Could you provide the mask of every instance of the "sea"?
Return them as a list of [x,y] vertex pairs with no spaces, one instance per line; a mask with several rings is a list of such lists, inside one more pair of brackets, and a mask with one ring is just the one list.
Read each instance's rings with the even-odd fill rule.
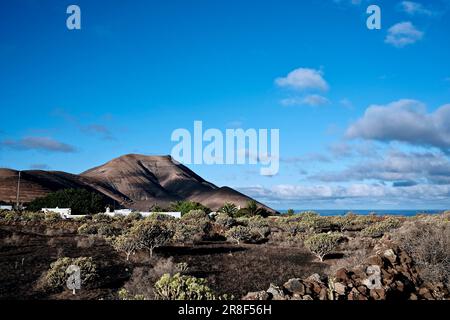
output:
[[[295,213],[300,213],[306,211],[312,211],[316,212],[322,216],[339,216],[344,215],[350,212],[360,215],[365,215],[374,214],[382,216],[385,215],[412,216],[420,214],[440,214],[446,210],[418,210],[420,209],[414,210],[369,210],[363,209],[359,210],[353,210],[349,209],[343,210],[318,209],[303,209],[301,210],[295,210]],[[287,210],[277,210],[282,214],[287,212]]]

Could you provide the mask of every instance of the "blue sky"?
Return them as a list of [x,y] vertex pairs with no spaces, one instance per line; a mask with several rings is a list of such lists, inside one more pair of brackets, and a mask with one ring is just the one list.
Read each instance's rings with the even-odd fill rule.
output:
[[[441,209],[450,207],[450,76],[450,2],[446,0],[424,1],[376,1],[369,3],[363,0],[259,1],[186,0],[170,1],[87,1],[9,0],[0,2],[0,101],[2,120],[0,131],[0,166],[21,169],[40,168],[78,173],[126,153],[169,154],[174,144],[170,139],[172,131],[178,128],[192,129],[194,120],[202,120],[205,128],[280,128],[280,171],[275,177],[260,176],[258,166],[189,165],[193,170],[218,185],[229,185],[276,208],[389,209]],[[366,29],[366,7],[374,2],[382,9],[382,30]],[[66,7],[76,3],[81,9],[81,30],[67,30],[66,25]]]

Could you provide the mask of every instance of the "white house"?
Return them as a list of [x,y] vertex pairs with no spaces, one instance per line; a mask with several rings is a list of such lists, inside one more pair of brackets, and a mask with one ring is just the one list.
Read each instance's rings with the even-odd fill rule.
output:
[[146,212],[134,211],[131,209],[123,209],[115,210],[111,212],[109,207],[107,207],[105,214],[110,216],[114,216],[118,215],[127,216],[133,212],[137,212],[141,214],[143,217],[147,217],[153,214],[162,214],[171,216],[175,218],[181,218],[181,212]]
[[181,212],[140,212],[140,213],[143,217],[147,217],[153,214],[158,214],[171,216],[178,219],[181,218]]
[[43,213],[47,213],[51,212],[56,213],[60,215],[62,219],[72,219],[85,217],[85,215],[72,215],[71,210],[71,208],[61,208],[55,207],[57,208],[42,208],[41,211],[45,212]]
[[110,216],[114,216],[119,215],[127,216],[131,213],[134,212],[130,209],[123,209],[115,210],[111,212],[109,207],[107,207],[106,210],[105,214]]

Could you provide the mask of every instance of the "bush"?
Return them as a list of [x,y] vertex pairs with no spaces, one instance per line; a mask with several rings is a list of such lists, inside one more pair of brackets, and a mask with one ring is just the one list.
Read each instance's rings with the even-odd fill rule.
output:
[[301,231],[309,231],[309,230],[317,232],[317,231],[321,232],[331,230],[334,228],[333,217],[323,217],[315,212],[311,211],[301,212],[298,216],[297,214],[296,220],[300,222],[296,227]]
[[62,289],[66,286],[66,282],[68,278],[68,274],[66,272],[67,268],[71,265],[79,266],[81,273],[81,288],[93,285],[98,278],[98,274],[97,265],[93,261],[92,257],[87,257],[73,258],[63,257],[54,262],[50,266],[50,268],[47,272],[44,277],[44,286],[46,290],[53,291],[57,291]]
[[254,216],[256,217],[251,217],[248,221],[248,227],[250,228],[250,232],[252,235],[253,240],[259,241],[266,238],[270,235],[270,228],[268,223],[266,219],[262,218],[259,216]]
[[183,244],[188,243],[194,243],[202,240],[206,233],[205,231],[208,231],[208,227],[204,225],[201,222],[197,223],[180,221],[182,222],[175,224],[175,233],[173,239],[175,241]]
[[99,214],[94,214],[92,217],[92,221],[102,223],[111,223],[113,221],[113,217],[110,216],[106,214],[102,213],[97,213]]
[[191,210],[182,216],[182,220],[193,220],[208,219],[209,221],[209,217],[208,215],[205,211],[197,209],[193,210]]
[[333,233],[322,233],[318,234],[315,234],[306,239],[305,244],[308,249],[322,261],[326,255],[334,251],[337,247],[342,236],[341,234]]
[[241,242],[249,241],[252,239],[252,235],[251,230],[249,227],[243,226],[237,226],[230,229],[226,232],[226,236],[237,242],[238,246]]
[[375,238],[383,236],[384,234],[392,229],[398,228],[400,225],[400,221],[397,219],[392,217],[388,217],[388,218],[369,226],[365,228],[361,231],[361,235],[363,236]]
[[162,246],[168,242],[172,238],[174,234],[174,230],[166,223],[160,221],[144,219],[140,221],[135,222],[134,226],[131,228],[130,233],[137,240],[139,248],[148,250],[150,257],[154,256],[153,255],[153,250],[158,247]]
[[215,222],[219,225],[227,229],[232,227],[236,225],[237,222],[236,219],[225,213],[220,213],[219,215],[215,217]]
[[53,223],[53,222],[57,222],[62,220],[62,218],[60,214],[55,212],[49,212],[45,213],[45,221]]
[[171,257],[167,259],[161,258],[157,260],[153,267],[146,266],[144,267],[134,267],[130,279],[125,283],[123,288],[128,292],[128,300],[135,300],[134,297],[143,297],[147,300],[154,300],[155,298],[154,287],[156,282],[165,274],[174,275],[178,273],[184,274],[188,267],[186,263],[174,263]]
[[51,193],[44,197],[38,198],[29,203],[27,207],[28,210],[37,212],[44,208],[71,208],[72,214],[77,215],[89,214],[104,211],[107,204],[106,200],[101,194],[82,189],[65,189]]
[[7,221],[12,222],[16,222],[21,221],[22,217],[21,218],[21,213],[16,211],[9,211],[5,214],[4,219]]
[[207,280],[184,275],[178,273],[172,276],[168,274],[163,275],[155,284],[155,295],[157,300],[215,300],[215,296],[212,290],[207,285]]
[[171,211],[180,212],[181,212],[182,216],[192,210],[201,210],[207,213],[210,213],[211,211],[210,209],[197,202],[185,201],[178,201],[176,202],[171,204],[169,208]]
[[115,226],[108,223],[99,223],[97,229],[97,234],[104,237],[113,237],[118,235],[121,233],[121,229]]
[[44,214],[40,213],[32,212],[23,212],[21,216],[22,220],[27,221],[31,221],[33,222],[40,221],[44,220],[45,217]]
[[153,213],[146,219],[151,219],[159,221],[174,221],[175,219],[175,218],[169,215],[166,214],[156,213],[157,212]]
[[137,212],[131,212],[131,213],[127,215],[125,219],[129,221],[141,220],[143,217],[141,213]]
[[97,234],[98,230],[97,225],[92,223],[84,223],[77,229],[78,234],[83,235],[93,235]]
[[434,223],[415,221],[409,221],[402,226],[392,237],[413,259],[419,269],[421,278],[432,283],[437,283],[441,282],[446,284],[450,290],[450,226],[448,222]]
[[119,300],[146,300],[145,296],[140,294],[134,295],[130,294],[127,289],[123,288],[117,292],[117,293]]

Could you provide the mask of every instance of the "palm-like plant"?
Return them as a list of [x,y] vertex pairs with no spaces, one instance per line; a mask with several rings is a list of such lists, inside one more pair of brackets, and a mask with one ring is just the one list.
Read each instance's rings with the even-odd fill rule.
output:
[[219,212],[226,214],[231,217],[233,217],[238,211],[238,209],[236,205],[232,203],[226,202],[219,210]]

